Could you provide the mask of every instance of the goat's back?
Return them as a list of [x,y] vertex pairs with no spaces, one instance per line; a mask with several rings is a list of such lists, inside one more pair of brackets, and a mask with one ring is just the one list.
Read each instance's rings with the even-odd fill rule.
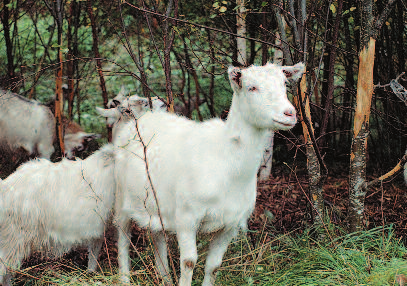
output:
[[10,237],[19,233],[26,236],[25,241],[33,240],[33,245],[48,248],[57,246],[56,252],[63,252],[74,244],[98,237],[103,233],[105,222],[109,218],[114,199],[114,159],[113,152],[110,146],[97,152],[85,160],[71,161],[65,159],[58,163],[52,163],[44,159],[37,159],[26,163],[21,166],[3,182],[0,197],[3,203],[3,208],[0,212],[0,242],[10,241]]
[[52,141],[54,136],[55,120],[50,110],[45,106],[33,100],[30,100],[16,94],[6,91],[0,90],[0,140],[2,144],[7,144],[14,148],[24,147],[31,155],[37,148],[47,150],[46,154],[40,154],[49,157],[53,151]]

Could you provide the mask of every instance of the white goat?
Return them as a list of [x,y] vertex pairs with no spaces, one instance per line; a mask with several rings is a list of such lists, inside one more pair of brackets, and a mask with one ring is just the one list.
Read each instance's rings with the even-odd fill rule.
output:
[[84,132],[83,128],[79,124],[75,122],[71,121],[65,117],[62,117],[62,121],[64,136],[64,141],[65,157],[69,159],[73,159],[79,155],[88,148],[89,142],[96,139],[101,137],[100,134],[90,133]]
[[[137,128],[146,147],[148,170],[156,194],[154,194],[147,176],[143,147],[139,140],[134,140],[125,146],[117,150],[116,169],[119,188],[116,195],[115,212],[115,220],[119,233],[118,247],[120,276],[124,283],[129,283],[129,241],[131,220],[135,220],[140,227],[150,227],[156,247],[156,264],[166,283],[170,283],[166,244],[163,229],[176,233],[180,250],[181,286],[191,285],[193,270],[197,261],[196,232],[213,233],[214,237],[210,244],[205,269],[204,286],[214,285],[218,268],[230,242],[237,234],[239,229],[246,227],[247,221],[255,206],[257,174],[268,136],[271,130],[288,130],[296,124],[296,110],[287,99],[285,83],[287,78],[298,79],[303,73],[304,65],[300,63],[294,66],[277,66],[270,64],[242,69],[233,67],[229,68],[229,77],[234,94],[228,118],[225,123],[216,118],[203,123],[199,123],[164,112],[148,112],[137,120]],[[128,137],[136,138],[138,134],[135,132]]]
[[[109,106],[112,108],[105,109],[97,107],[96,108],[97,113],[102,116],[107,118],[107,125],[113,126],[112,135],[113,143],[120,146],[126,144],[128,140],[134,137],[128,137],[135,133],[135,125],[131,124],[127,125],[128,122],[140,117],[150,109],[148,98],[143,98],[136,95],[128,97],[124,97],[119,94]],[[166,104],[156,97],[151,97],[152,105],[152,110],[155,111],[166,109]],[[130,114],[130,111],[134,115],[134,119]]]
[[55,124],[55,120],[50,110],[45,106],[36,101],[25,98],[9,91],[0,90],[0,144],[5,144],[13,150],[23,147],[30,155],[37,153],[41,157],[49,159],[54,150],[53,143]]
[[108,145],[84,160],[72,161],[65,159],[58,163],[52,163],[44,159],[37,159],[24,164],[5,180],[0,182],[0,284],[7,286],[11,285],[11,271],[19,267],[23,259],[28,257],[33,251],[44,251],[57,256],[62,254],[77,245],[89,245],[89,251],[88,270],[96,271],[98,256],[102,245],[105,223],[110,219],[114,202],[115,192],[114,165],[115,165],[113,146]]

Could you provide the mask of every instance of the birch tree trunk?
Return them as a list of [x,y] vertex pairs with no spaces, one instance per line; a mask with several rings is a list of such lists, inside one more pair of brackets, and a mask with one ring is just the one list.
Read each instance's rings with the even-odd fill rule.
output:
[[348,217],[351,231],[356,231],[363,228],[363,223],[364,203],[366,191],[363,187],[366,179],[366,164],[367,140],[369,133],[369,122],[371,102],[373,91],[373,75],[375,44],[375,40],[371,37],[366,45],[366,43],[362,46],[362,50],[359,54],[359,66],[355,114],[354,118],[350,160],[349,199],[349,209]]
[[[324,191],[323,186],[326,179],[326,174],[321,176],[321,165],[314,147],[318,145],[313,144],[312,138],[314,138],[314,129],[312,125],[309,98],[307,95],[306,77],[304,72],[300,85],[301,89],[300,94],[301,103],[300,110],[301,122],[303,129],[305,148],[306,146],[307,167],[309,186],[309,192],[311,197],[312,207],[312,216],[315,225],[322,225],[324,216],[324,202],[323,195]],[[309,128],[307,125],[306,120],[309,124]]]
[[[309,185],[309,191],[312,208],[312,215],[314,223],[317,226],[322,224],[324,215],[323,188],[328,172],[318,148],[314,134],[311,117],[309,99],[312,95],[313,90],[307,93],[307,80],[306,73],[304,73],[300,85],[301,89],[299,95],[296,91],[294,98],[299,114],[303,129],[304,141],[306,148],[307,166]],[[295,45],[297,49],[304,51],[303,59],[306,63],[307,47],[307,33],[305,28],[306,10],[306,0],[301,0],[300,5],[300,16],[301,26],[298,30],[297,23],[295,20],[290,21],[291,30],[294,32]],[[286,64],[292,64],[293,60],[287,43],[287,38],[285,32],[285,21],[282,12],[284,11],[283,6],[283,1],[281,0],[273,9],[275,13],[280,32],[282,43],[282,48]],[[292,15],[294,15],[294,0],[289,0],[288,3]],[[309,87],[311,81],[308,77]],[[303,33],[302,36],[298,33]]]
[[[171,63],[170,55],[174,41],[175,33],[173,29],[169,25],[170,21],[168,19],[165,23],[164,32],[164,69],[166,81],[166,85],[167,101],[169,107],[168,111],[174,113],[174,100],[172,90],[171,72],[171,68],[170,61]],[[170,0],[167,7],[166,15],[168,18],[172,12],[174,12],[174,18],[178,18],[178,0]],[[199,94],[197,98],[198,102],[197,110],[199,114]],[[172,24],[174,25],[177,23],[175,22]]]
[[238,35],[236,42],[237,40],[237,61],[241,64],[245,66],[247,65],[246,41],[246,39],[238,36],[243,36],[244,37],[246,33],[246,21],[245,23],[246,14],[245,1],[243,0],[236,0],[236,4],[238,8],[237,11],[236,22],[237,20],[237,35]]
[[267,140],[268,144],[265,149],[263,155],[263,157],[259,172],[259,179],[262,180],[266,180],[270,177],[272,166],[273,149],[274,145],[274,131],[270,131],[270,133]]
[[[267,140],[268,144],[264,150],[262,162],[260,166],[259,177],[260,180],[266,180],[270,177],[272,166],[273,149],[274,143],[274,133],[275,132],[271,131]],[[283,56],[284,58],[283,52],[281,49],[277,49],[274,54],[273,63],[281,66],[283,63]],[[281,46],[281,42],[280,35],[277,31],[276,35],[276,39],[275,42],[276,46]]]
[[362,0],[360,4],[361,17],[360,21],[361,25],[361,42],[359,56],[359,66],[355,112],[353,126],[353,133],[351,146],[350,163],[349,188],[349,194],[348,219],[350,227],[350,231],[357,231],[363,229],[363,225],[364,205],[366,193],[366,165],[367,143],[369,132],[369,122],[371,103],[374,88],[373,79],[373,73],[375,54],[375,45],[376,39],[382,24],[390,12],[394,0],[390,0],[376,21],[373,12],[373,0]]

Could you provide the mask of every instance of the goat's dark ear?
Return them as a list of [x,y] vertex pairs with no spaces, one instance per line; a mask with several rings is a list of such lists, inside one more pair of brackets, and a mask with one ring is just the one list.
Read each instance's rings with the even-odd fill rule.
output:
[[282,66],[281,68],[287,79],[297,80],[300,79],[305,70],[305,66],[304,64],[300,62],[293,66]]
[[112,102],[114,104],[111,104],[111,108],[113,108],[118,106],[122,103],[120,101],[113,99]]
[[101,135],[100,134],[90,133],[87,135],[85,135],[82,137],[84,142],[88,142],[93,140],[101,138]]
[[231,83],[232,88],[235,90],[235,88],[240,89],[242,88],[242,72],[240,68],[236,67],[229,67],[228,71],[229,77],[229,79]]

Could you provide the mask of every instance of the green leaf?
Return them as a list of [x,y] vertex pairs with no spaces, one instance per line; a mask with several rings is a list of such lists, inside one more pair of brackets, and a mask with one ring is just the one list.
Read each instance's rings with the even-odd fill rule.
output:
[[265,216],[271,221],[273,221],[275,218],[274,214],[270,211],[266,209],[264,212]]
[[355,8],[357,7],[351,7],[350,10],[351,12],[357,9]]
[[211,14],[210,17],[212,19],[216,17],[218,15],[214,14]]
[[262,2],[261,7],[264,7],[268,5],[268,3],[266,2]]
[[333,3],[330,5],[330,9],[334,15],[336,12],[336,8],[334,4]]
[[216,1],[213,5],[214,8],[217,9],[219,8],[219,3],[217,2]]

